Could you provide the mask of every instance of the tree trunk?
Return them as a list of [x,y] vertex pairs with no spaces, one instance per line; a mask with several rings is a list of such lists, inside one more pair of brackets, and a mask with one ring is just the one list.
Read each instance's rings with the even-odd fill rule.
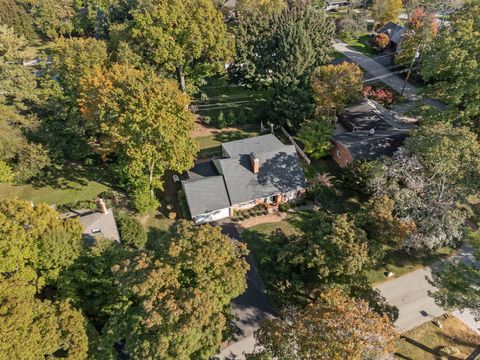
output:
[[154,200],[154,196],[153,181],[153,174],[155,165],[155,161],[152,161],[151,166],[150,164],[149,175],[149,180],[150,194],[151,200]]
[[180,65],[176,67],[176,71],[179,84],[180,88],[182,92],[186,93],[185,79],[183,71],[183,67],[184,66]]

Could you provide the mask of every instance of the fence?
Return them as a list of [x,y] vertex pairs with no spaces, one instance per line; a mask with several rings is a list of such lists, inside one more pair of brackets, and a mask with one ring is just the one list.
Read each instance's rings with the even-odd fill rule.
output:
[[282,131],[289,140],[295,147],[300,156],[304,159],[307,164],[310,165],[311,163],[311,161],[301,148],[290,135],[282,125],[281,129]]

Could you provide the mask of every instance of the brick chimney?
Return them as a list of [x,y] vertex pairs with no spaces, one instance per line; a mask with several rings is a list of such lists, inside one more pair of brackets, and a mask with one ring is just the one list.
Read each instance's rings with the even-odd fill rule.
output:
[[256,174],[258,173],[260,168],[260,164],[259,159],[256,153],[252,152],[250,155],[251,160],[252,168],[253,173]]
[[100,213],[101,211],[104,214],[108,214],[108,210],[104,201],[102,198],[97,198],[97,202]]

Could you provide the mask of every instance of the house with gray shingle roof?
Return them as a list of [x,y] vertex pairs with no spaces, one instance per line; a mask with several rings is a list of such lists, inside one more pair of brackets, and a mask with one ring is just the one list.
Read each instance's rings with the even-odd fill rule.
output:
[[338,117],[337,132],[332,138],[333,145],[331,149],[330,153],[335,162],[341,167],[347,167],[357,160],[373,160],[383,156],[390,156],[401,146],[411,130],[416,127],[416,119],[407,118],[386,109],[376,102],[368,99],[364,99],[347,107],[344,112]]
[[222,144],[222,157],[198,163],[188,173],[189,179],[181,182],[192,219],[198,224],[224,219],[230,217],[236,209],[245,209],[253,207],[259,204],[270,204],[274,206],[283,202],[295,200],[305,190],[306,182],[300,162],[295,147],[291,145],[285,145],[271,134],[234,141]]

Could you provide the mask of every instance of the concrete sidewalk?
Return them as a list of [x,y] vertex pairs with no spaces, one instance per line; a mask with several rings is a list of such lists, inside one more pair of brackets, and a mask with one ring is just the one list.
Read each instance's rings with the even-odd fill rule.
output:
[[[405,81],[403,79],[393,73],[381,64],[368,56],[340,41],[336,40],[333,46],[334,46],[335,50],[341,53],[359,65],[363,69],[372,75],[372,77],[384,83],[397,92],[401,94]],[[446,105],[436,100],[427,98],[423,98],[417,94],[417,90],[416,87],[409,83],[407,83],[403,95],[407,100],[415,102],[419,101],[423,101],[425,104],[436,107],[440,109],[446,109]]]

